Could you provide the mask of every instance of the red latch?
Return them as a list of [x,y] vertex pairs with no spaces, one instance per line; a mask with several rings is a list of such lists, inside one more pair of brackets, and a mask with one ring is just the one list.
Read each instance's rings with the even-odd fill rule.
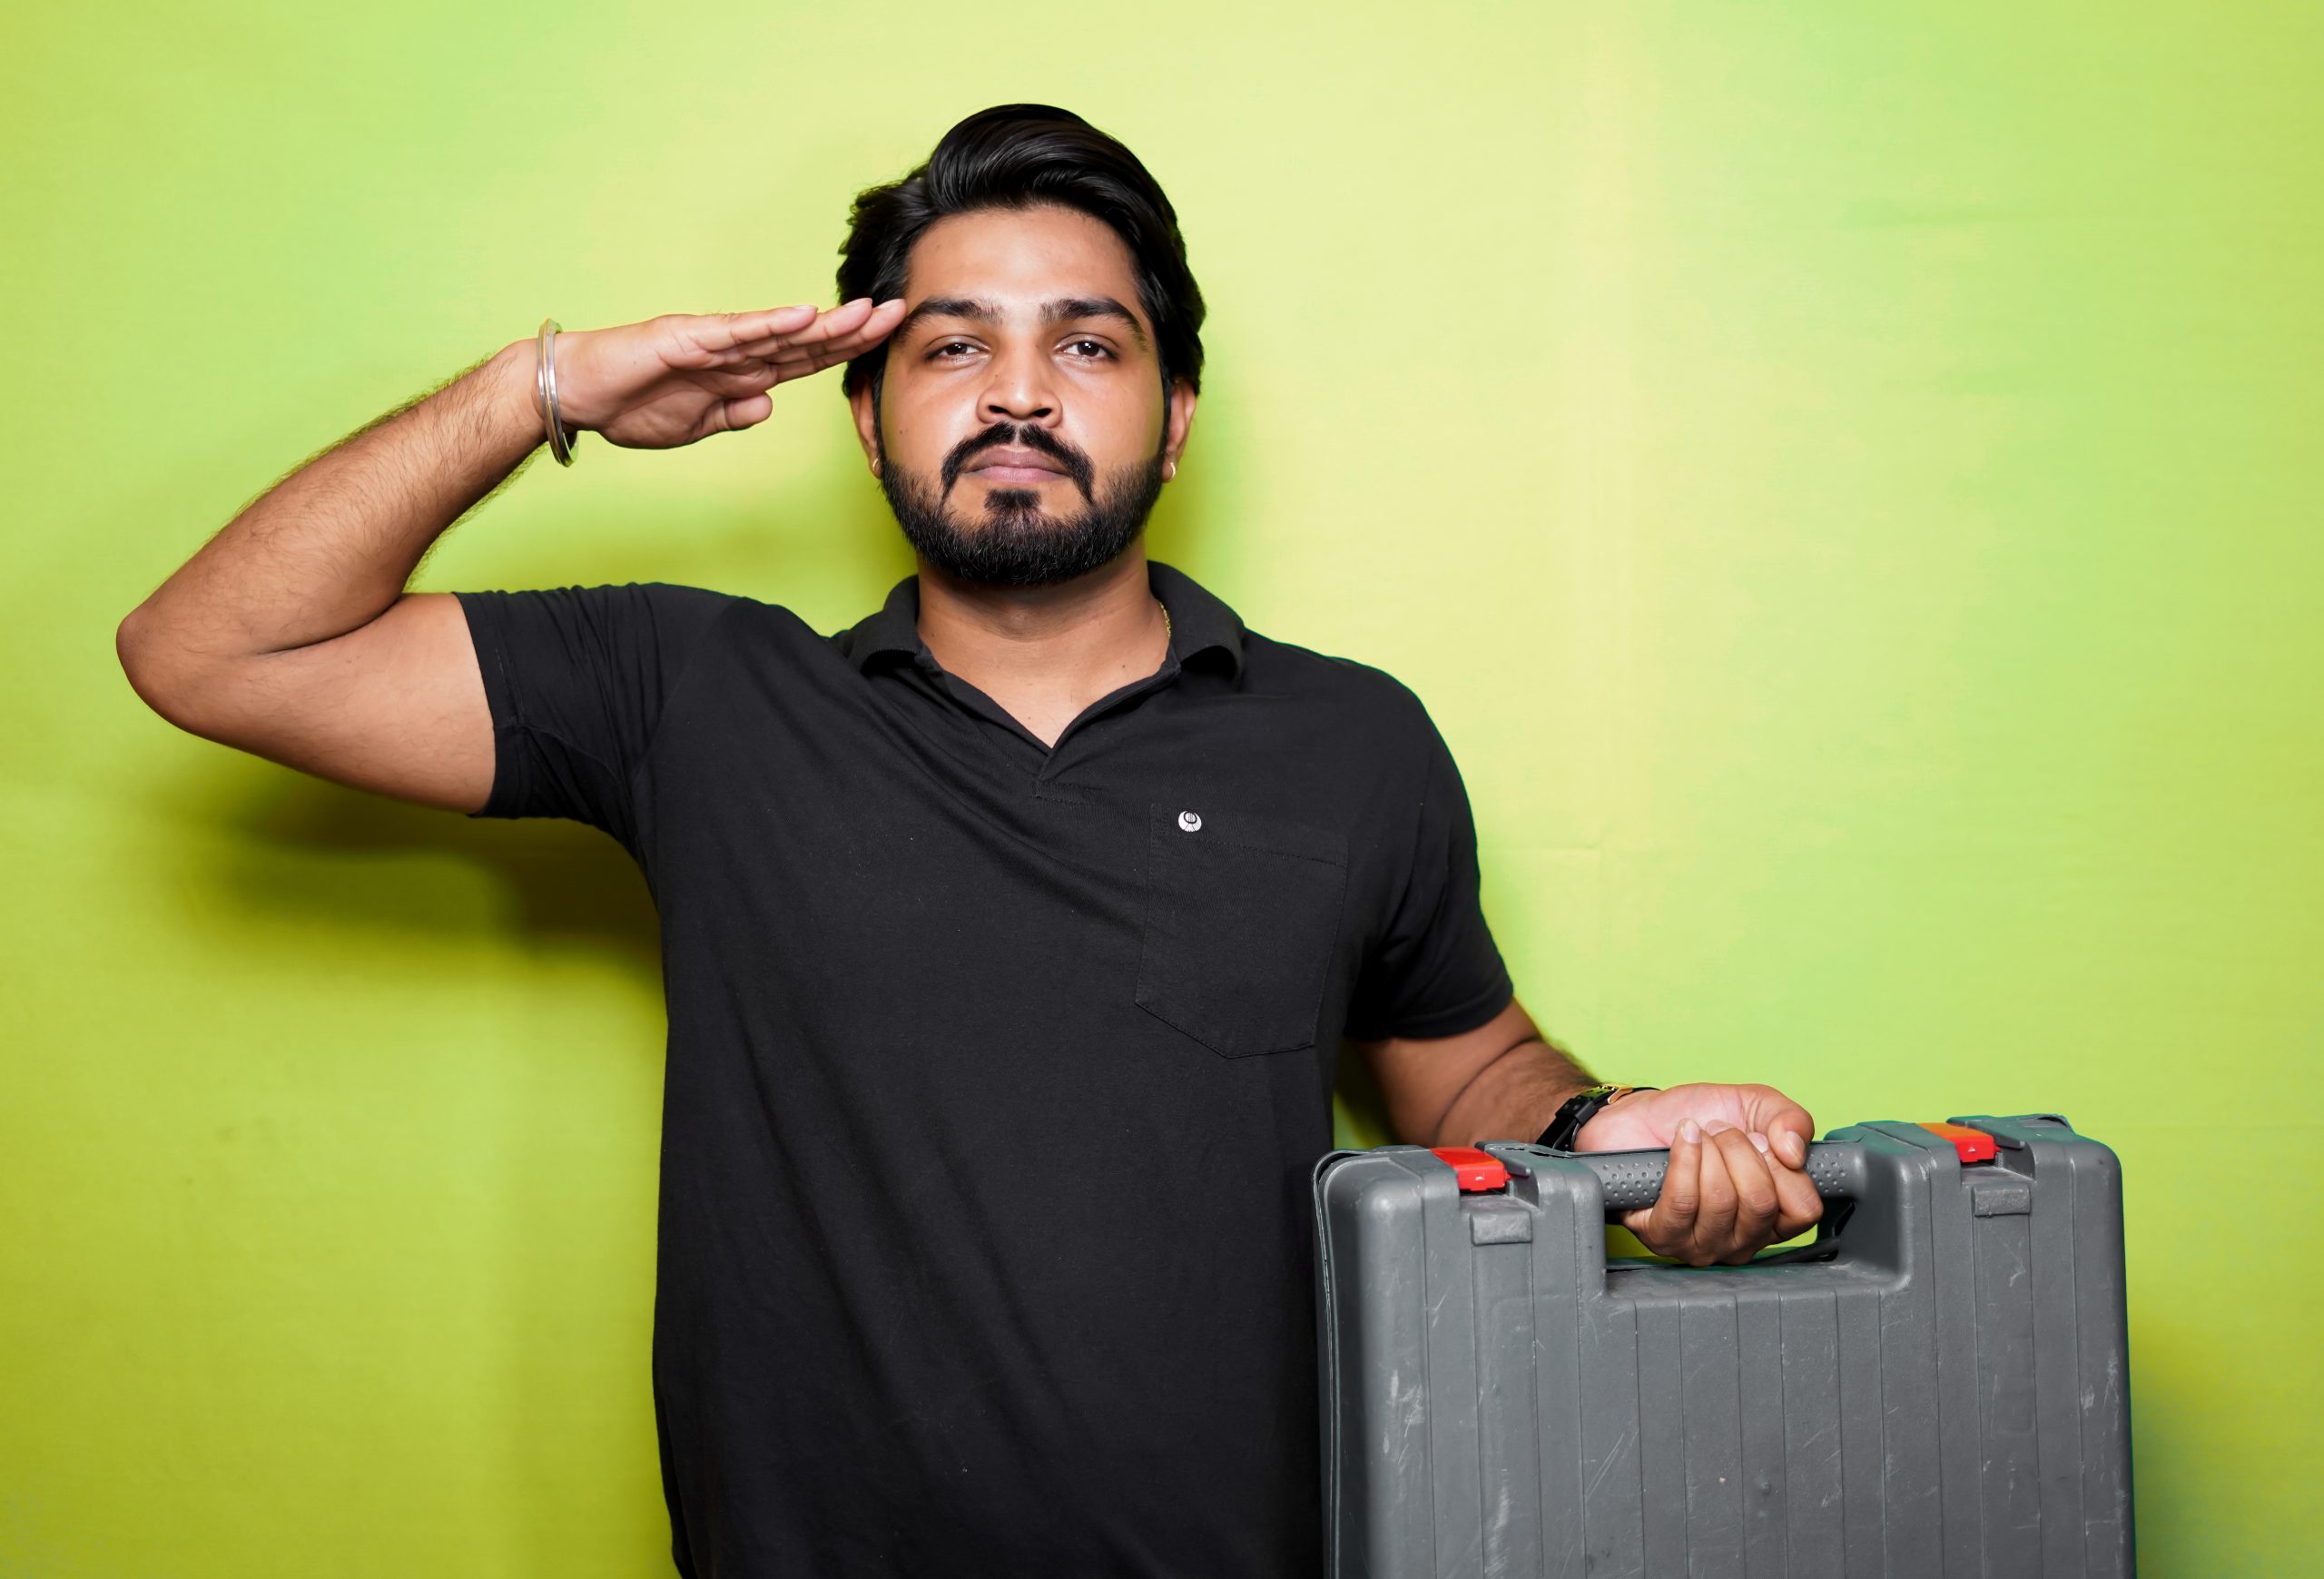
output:
[[1498,1189],[1505,1187],[1508,1180],[1507,1169],[1501,1161],[1481,1149],[1470,1147],[1433,1148],[1433,1154],[1455,1169],[1457,1188],[1463,1192]]
[[1965,1164],[1991,1160],[1997,1155],[1994,1137],[1983,1131],[1947,1122],[1925,1121],[1919,1126],[1954,1144],[1960,1161]]

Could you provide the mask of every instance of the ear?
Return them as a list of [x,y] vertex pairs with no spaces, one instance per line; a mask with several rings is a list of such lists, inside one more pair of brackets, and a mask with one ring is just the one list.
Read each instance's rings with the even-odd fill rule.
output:
[[876,478],[881,474],[878,426],[879,415],[872,380],[866,380],[864,383],[848,395],[853,423],[871,473]]
[[1166,477],[1174,476],[1181,455],[1187,441],[1197,397],[1190,382],[1183,378],[1173,381],[1167,411],[1164,458]]

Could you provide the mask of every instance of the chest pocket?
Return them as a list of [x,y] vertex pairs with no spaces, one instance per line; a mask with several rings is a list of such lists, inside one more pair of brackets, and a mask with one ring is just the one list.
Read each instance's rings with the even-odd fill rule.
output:
[[1301,1050],[1315,1045],[1322,998],[1336,943],[1347,876],[1347,846],[1344,833],[1315,825],[1236,812],[1156,803],[1150,804],[1146,903],[1136,995],[1137,1004],[1222,1056],[1237,1057]]

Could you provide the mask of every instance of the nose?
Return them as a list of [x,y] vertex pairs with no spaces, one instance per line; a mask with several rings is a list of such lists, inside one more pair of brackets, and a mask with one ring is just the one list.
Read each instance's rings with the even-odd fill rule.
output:
[[987,423],[1010,420],[1054,427],[1060,412],[1048,358],[1036,347],[1021,344],[998,349],[988,362],[989,379],[980,398],[980,415]]

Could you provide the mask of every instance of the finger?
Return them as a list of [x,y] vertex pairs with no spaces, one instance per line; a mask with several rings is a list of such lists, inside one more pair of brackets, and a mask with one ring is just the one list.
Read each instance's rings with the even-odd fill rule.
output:
[[882,308],[856,331],[824,340],[803,342],[769,342],[757,350],[763,364],[773,370],[779,380],[804,377],[866,353],[885,340],[901,317],[901,311]]
[[1774,1155],[1790,1167],[1804,1167],[1807,1148],[1815,1133],[1814,1120],[1807,1110],[1776,1089],[1765,1086],[1749,1088],[1751,1094],[1747,1103],[1747,1126],[1768,1135]]
[[[753,370],[711,370],[694,374],[693,380],[703,392],[717,400],[744,400],[761,394],[781,380],[763,369]],[[714,425],[711,430],[721,430]]]
[[[1697,1266],[1708,1265],[1728,1255],[1736,1219],[1737,1199],[1718,1135],[1735,1131],[1715,1120],[1703,1126],[1706,1138],[1699,1162],[1700,1203],[1693,1229],[1689,1263]],[[1748,1141],[1741,1141],[1744,1150],[1749,1150]]]
[[1719,1258],[1731,1261],[1746,1259],[1772,1241],[1779,1202],[1768,1162],[1752,1144],[1749,1132],[1730,1129],[1721,1132],[1715,1138],[1737,1201],[1729,1245],[1720,1251]]
[[875,305],[870,298],[859,298],[824,311],[813,322],[786,336],[788,342],[796,345],[811,345],[853,332],[874,312]]
[[721,403],[725,429],[730,431],[747,428],[765,419],[773,410],[773,400],[763,392],[726,400]]
[[823,360],[844,360],[862,353],[887,340],[902,316],[901,311],[882,307],[854,330],[833,337],[827,341],[801,348],[809,354]]
[[861,298],[837,307],[821,310],[809,319],[742,344],[738,349],[746,353],[765,357],[782,353],[788,349],[816,344],[835,337],[853,332],[863,321],[877,315],[879,310],[866,307],[868,300]]
[[1805,1171],[1778,1164],[1770,1169],[1780,1207],[1775,1239],[1787,1239],[1806,1230],[1822,1219],[1824,1206],[1811,1178]]
[[797,331],[815,322],[818,311],[811,304],[799,304],[767,310],[720,315],[711,320],[713,329],[703,337],[706,348],[747,350],[749,346]]
[[1659,1254],[1682,1256],[1691,1239],[1699,1209],[1699,1159],[1702,1150],[1699,1129],[1691,1120],[1682,1123],[1669,1149],[1663,1183],[1656,1203],[1645,1219],[1649,1231],[1631,1230]]
[[811,348],[770,364],[774,369],[777,380],[783,381],[810,376],[833,365],[850,360],[872,348],[854,344],[850,340],[839,340]]
[[835,334],[822,346],[809,342],[807,349],[820,352],[830,350],[842,358],[854,356],[886,340],[901,321],[904,315],[901,300],[894,300],[876,307],[855,327]]
[[813,311],[811,317],[778,331],[737,342],[733,348],[734,354],[771,362],[854,331],[873,311],[867,298],[859,298],[837,307]]
[[1787,1163],[1767,1136],[1754,1130],[1750,1138],[1767,1165],[1777,1198],[1777,1215],[1774,1239],[1789,1239],[1821,1219],[1823,1213],[1822,1202],[1812,1178],[1800,1168]]

